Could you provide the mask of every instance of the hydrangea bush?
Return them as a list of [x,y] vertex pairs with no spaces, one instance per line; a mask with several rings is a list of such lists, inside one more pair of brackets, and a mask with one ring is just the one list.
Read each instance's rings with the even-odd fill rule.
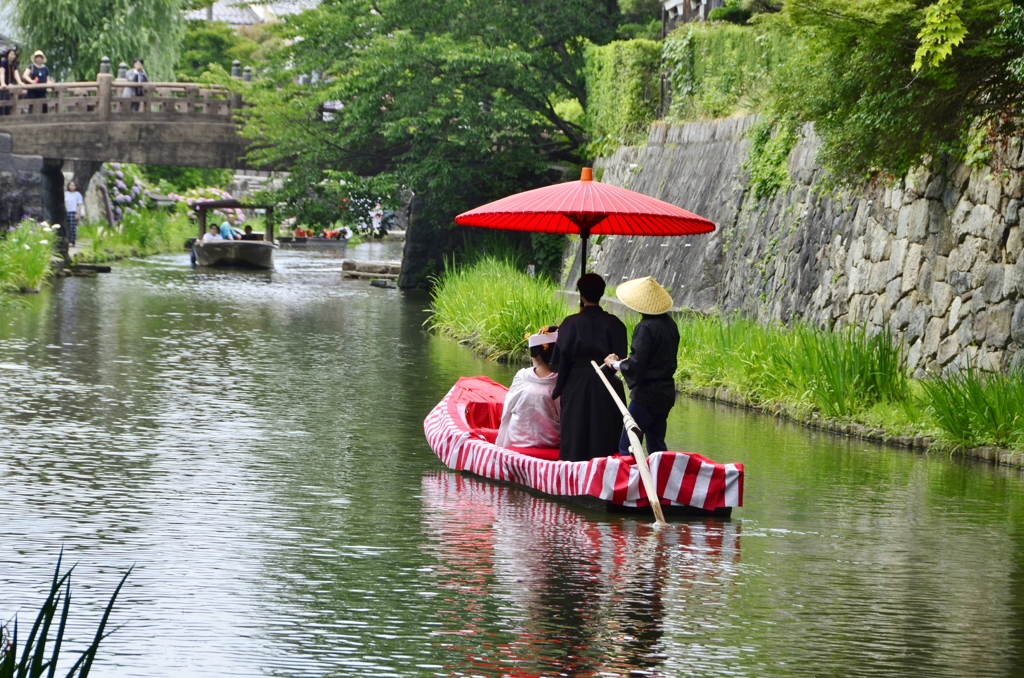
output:
[[111,203],[114,221],[120,222],[126,215],[136,215],[148,207],[149,197],[150,192],[144,179],[134,165],[115,163],[106,163],[101,170],[101,174],[105,182]]

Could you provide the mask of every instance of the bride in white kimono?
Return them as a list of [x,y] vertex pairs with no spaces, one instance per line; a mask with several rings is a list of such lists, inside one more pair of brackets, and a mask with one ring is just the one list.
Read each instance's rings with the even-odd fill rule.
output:
[[505,448],[558,448],[560,441],[560,399],[550,398],[558,375],[549,368],[557,337],[557,326],[544,327],[536,334],[527,337],[533,365],[517,372],[506,397],[496,444]]

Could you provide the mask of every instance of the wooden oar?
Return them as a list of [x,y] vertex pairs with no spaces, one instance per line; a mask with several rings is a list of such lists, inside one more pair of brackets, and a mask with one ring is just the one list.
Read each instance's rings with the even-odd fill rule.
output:
[[650,472],[646,457],[639,438],[640,429],[624,404],[620,399],[601,369],[593,359],[591,363],[621,412],[623,419],[623,424],[630,441],[630,450],[636,461],[647,496],[658,525],[665,525],[666,523],[653,479]]

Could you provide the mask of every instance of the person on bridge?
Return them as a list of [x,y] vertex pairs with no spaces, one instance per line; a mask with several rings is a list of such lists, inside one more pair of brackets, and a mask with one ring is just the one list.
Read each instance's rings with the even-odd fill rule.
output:
[[[148,77],[145,71],[143,58],[136,58],[133,63],[133,68],[126,73],[126,79],[131,82],[142,83],[148,82]],[[144,94],[144,88],[140,87],[126,87],[123,91],[122,96],[126,98],[131,97],[142,97]],[[140,102],[131,102],[131,111],[135,112],[140,110]]]
[[[621,372],[631,390],[630,413],[642,431],[640,435],[641,443],[646,433],[648,453],[668,450],[665,440],[668,415],[676,400],[674,376],[677,365],[677,356],[680,339],[677,325],[668,313],[673,302],[667,291],[650,276],[624,282],[616,288],[616,295],[629,308],[640,313],[642,317],[634,330],[630,355],[624,360],[614,353],[607,356],[604,362],[611,369]],[[629,455],[629,439],[624,431],[619,443],[620,454]]]
[[[591,365],[591,360],[599,364],[611,353],[625,353],[628,347],[626,326],[618,318],[602,309],[599,304],[606,287],[604,280],[597,274],[589,273],[582,276],[577,283],[581,307],[580,312],[566,318],[560,326],[554,359],[558,364],[558,375],[552,398],[561,398],[561,424],[560,461],[586,461],[596,457],[613,455],[617,450],[619,438],[622,432],[622,418],[617,406]],[[609,381],[620,398],[625,399],[622,382],[612,371],[606,369]]]
[[[25,84],[18,68],[18,60],[17,47],[13,45],[0,60],[0,89],[0,100],[8,100],[12,97],[9,92],[5,91],[5,88],[12,85],[21,85]],[[9,115],[11,112],[11,106],[0,106],[0,115]]]
[[[50,81],[50,73],[46,64],[46,59],[45,55],[41,50],[37,50],[33,54],[32,58],[33,64],[24,71],[24,79],[29,84],[44,84]],[[27,99],[45,99],[47,93],[45,87],[28,91],[26,95]],[[42,113],[48,113],[48,108],[47,104],[42,104]]]
[[234,231],[231,225],[228,221],[223,221],[220,226],[219,229],[222,239],[227,240],[232,240],[236,239]]

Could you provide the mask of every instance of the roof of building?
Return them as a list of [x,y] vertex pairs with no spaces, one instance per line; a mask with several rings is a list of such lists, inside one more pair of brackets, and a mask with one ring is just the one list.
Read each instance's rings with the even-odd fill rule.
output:
[[[251,8],[246,0],[217,0],[212,7],[212,20],[225,22],[234,26],[258,24],[264,22],[259,14]],[[185,14],[187,20],[205,20],[211,18],[208,8],[190,11]]]
[[309,9],[314,9],[320,5],[320,0],[294,0],[282,2],[271,2],[266,6],[274,16],[278,17],[296,14]]
[[[263,3],[250,0],[216,0],[212,7],[212,21],[222,21],[235,26],[259,24],[280,17],[296,14],[309,9],[313,9],[320,5],[320,0],[297,0]],[[207,9],[199,9],[186,13],[186,18],[192,20],[202,20],[209,19],[210,15]]]

